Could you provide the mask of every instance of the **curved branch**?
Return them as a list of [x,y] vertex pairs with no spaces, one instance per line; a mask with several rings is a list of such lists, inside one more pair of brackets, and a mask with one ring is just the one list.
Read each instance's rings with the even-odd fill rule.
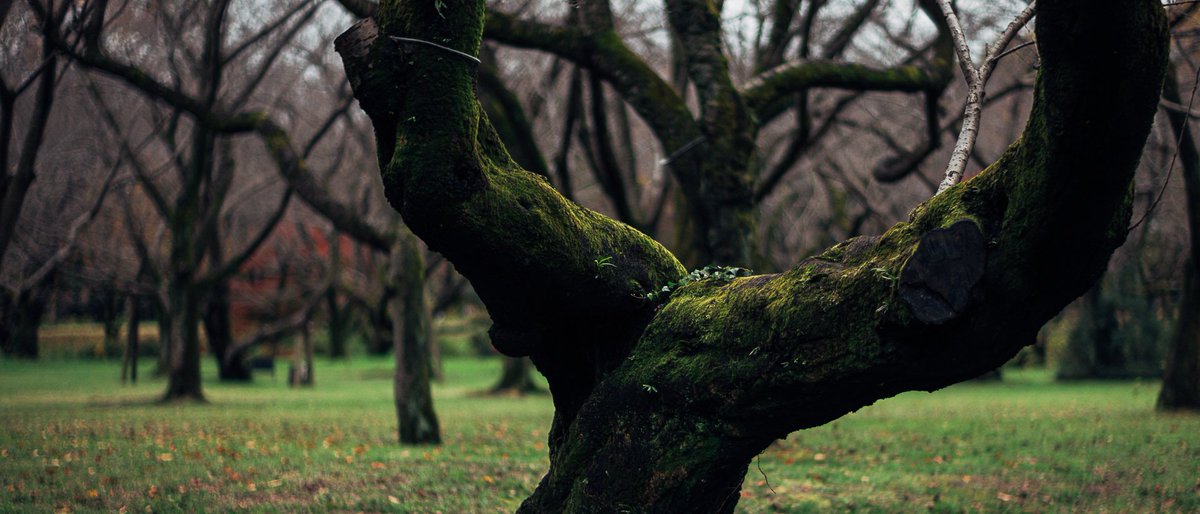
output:
[[626,225],[574,204],[557,193],[544,178],[520,169],[508,155],[475,99],[474,72],[465,60],[426,59],[424,47],[394,45],[382,35],[394,32],[445,42],[454,49],[477,50],[479,33],[467,29],[482,27],[482,10],[458,9],[443,22],[433,10],[406,3],[384,7],[405,14],[380,17],[379,25],[366,19],[338,38],[336,45],[358,99],[376,126],[385,190],[392,205],[402,214],[407,225],[434,250],[446,256],[472,283],[495,321],[492,334],[497,349],[514,356],[578,350],[580,342],[551,337],[544,321],[547,311],[562,323],[590,326],[605,320],[598,331],[627,330],[629,326],[616,320],[641,318],[654,307],[644,297],[646,292],[683,274],[682,265],[659,244]]
[[920,92],[939,89],[947,83],[941,74],[931,73],[925,67],[917,65],[905,65],[889,68],[877,68],[859,64],[819,60],[791,61],[764,73],[746,83],[742,88],[743,94],[750,108],[757,113],[760,123],[773,117],[765,110],[776,100],[810,88],[835,88],[858,91]]
[[615,31],[608,30],[590,34],[576,28],[559,27],[539,22],[519,19],[509,14],[488,10],[484,33],[487,38],[509,46],[539,50],[554,54],[597,75],[611,86],[638,114],[650,127],[666,151],[678,148],[700,135],[699,127],[679,94],[639,57],[626,46]]

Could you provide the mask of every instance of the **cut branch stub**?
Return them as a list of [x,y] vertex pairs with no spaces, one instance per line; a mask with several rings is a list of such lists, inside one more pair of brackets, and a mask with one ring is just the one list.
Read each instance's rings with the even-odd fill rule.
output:
[[[335,49],[342,56],[348,79],[354,91],[373,92],[364,84],[372,70],[374,63],[369,57],[373,50],[380,35],[379,27],[373,18],[366,18],[359,21],[335,39]],[[369,110],[373,103],[371,98],[358,98],[364,104],[364,110]]]
[[966,308],[970,299],[970,293],[982,277],[986,260],[984,237],[978,226],[972,221],[962,220],[949,227],[931,230],[922,237],[915,252],[908,260],[901,272],[899,282],[899,295],[918,320],[926,324],[939,325],[958,317]]

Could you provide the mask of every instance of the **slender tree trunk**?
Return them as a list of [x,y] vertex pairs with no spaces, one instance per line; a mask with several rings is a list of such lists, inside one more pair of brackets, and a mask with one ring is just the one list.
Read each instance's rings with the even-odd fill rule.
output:
[[171,357],[173,349],[172,345],[170,319],[170,311],[168,305],[160,297],[156,297],[156,322],[158,329],[158,355],[152,376],[156,378],[166,376],[169,372]]
[[349,305],[339,305],[337,294],[333,288],[329,288],[325,294],[325,298],[328,316],[328,328],[329,354],[331,358],[340,359],[347,357],[347,340],[349,336],[351,320]]
[[304,385],[309,386],[315,385],[315,360],[314,343],[312,337],[311,330],[307,321],[301,330],[304,353],[304,359],[306,372]]
[[120,327],[120,315],[124,305],[117,290],[107,287],[101,294],[102,318],[104,337],[102,345],[102,353],[105,358],[114,358],[120,353],[119,335]]
[[[1161,391],[1158,400],[1158,409],[1163,410],[1192,409],[1200,411],[1200,153],[1197,149],[1186,115],[1169,109],[1168,113],[1172,128],[1180,141],[1179,154],[1184,179],[1190,240],[1189,258],[1186,262],[1184,288],[1178,317],[1171,337]],[[1163,96],[1169,101],[1179,103],[1178,79],[1173,69],[1168,73]]]
[[404,444],[441,444],[440,430],[432,399],[429,342],[430,329],[423,285],[424,260],[414,238],[410,233],[397,241],[389,255],[389,273],[398,289],[398,295],[391,303],[392,329],[396,365],[394,385],[395,402],[399,427],[399,443]]
[[128,325],[121,379],[124,384],[127,378],[131,383],[136,384],[138,376],[138,364],[140,349],[139,341],[140,309],[138,303],[138,296],[134,294],[129,294],[126,300],[127,324]]

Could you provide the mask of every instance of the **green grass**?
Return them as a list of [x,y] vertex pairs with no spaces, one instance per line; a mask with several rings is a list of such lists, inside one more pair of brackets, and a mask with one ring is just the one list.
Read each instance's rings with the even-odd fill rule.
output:
[[[511,512],[536,484],[546,468],[545,438],[553,410],[547,397],[481,397],[473,395],[499,376],[498,360],[460,359],[448,361],[446,381],[434,389],[446,443],[438,447],[398,447],[391,393],[392,360],[360,357],[346,362],[318,361],[314,389],[288,389],[282,373],[242,386],[217,384],[210,361],[205,361],[207,405],[153,405],[164,384],[156,379],[125,387],[116,382],[120,364],[109,361],[0,362],[0,511],[269,511]],[[741,504],[744,512],[1025,512],[1200,512],[1200,416],[1156,414],[1152,409],[1157,383],[1049,383],[1044,373],[1009,373],[1002,384],[963,384],[934,394],[911,393],[887,400],[818,429],[797,433],[773,446],[750,467]]]

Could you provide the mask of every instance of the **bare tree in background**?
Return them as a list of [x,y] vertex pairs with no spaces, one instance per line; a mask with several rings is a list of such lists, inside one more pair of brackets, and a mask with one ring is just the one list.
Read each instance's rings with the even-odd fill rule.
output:
[[[1165,107],[1172,130],[1177,142],[1178,162],[1184,183],[1188,245],[1184,267],[1184,279],[1178,317],[1172,331],[1162,386],[1157,402],[1159,410],[1200,410],[1200,155],[1191,126],[1189,109],[1194,105],[1197,85],[1193,83],[1191,92],[1186,100],[1180,93],[1181,75],[1178,70],[1185,62],[1193,80],[1200,80],[1200,71],[1196,70],[1195,51],[1177,42],[1177,62],[1168,70],[1163,93]],[[1190,28],[1194,31],[1195,23],[1189,20],[1198,9],[1195,4],[1175,16],[1172,25],[1176,30]]]
[[84,124],[72,124],[70,118],[85,108],[77,92],[63,96],[61,84],[76,79],[47,40],[49,34],[62,30],[81,37],[88,33],[91,11],[87,6],[67,2],[48,5],[40,19],[24,4],[5,2],[0,8],[0,29],[6,42],[3,67],[0,71],[0,289],[0,348],[7,354],[30,358],[38,355],[37,335],[49,289],[62,264],[71,256],[79,237],[101,209],[118,167],[106,167],[79,149],[90,144]]

